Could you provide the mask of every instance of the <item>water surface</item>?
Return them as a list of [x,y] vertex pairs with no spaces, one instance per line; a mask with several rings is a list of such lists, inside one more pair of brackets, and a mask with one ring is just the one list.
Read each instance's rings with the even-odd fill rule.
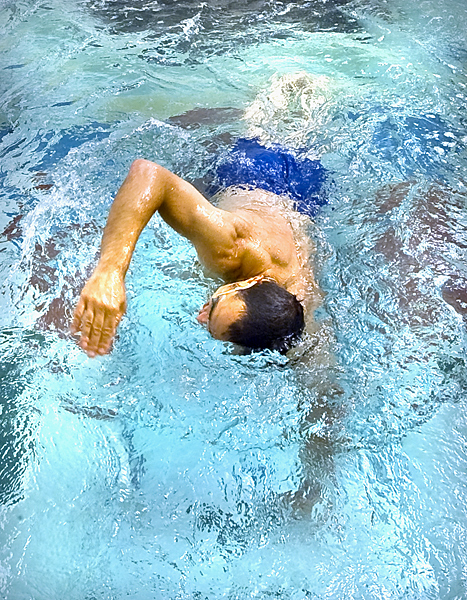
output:
[[[1,331],[1,593],[7,600],[180,599],[462,599],[466,597],[466,332],[461,301],[446,303],[466,282],[466,8],[461,0],[366,2],[199,2],[29,1],[2,3],[0,137],[2,200],[0,213]],[[252,135],[318,156],[329,171],[328,204],[321,210],[311,231],[318,248],[318,276],[327,298],[316,316],[330,341],[334,365],[322,366],[306,344],[292,361],[272,354],[241,356],[208,335],[194,316],[216,283],[205,276],[190,245],[155,217],[142,235],[127,278],[129,308],[111,356],[89,360],[66,334],[69,317],[83,281],[94,265],[109,206],[134,157],[146,157],[203,186],[238,136]],[[274,102],[274,90],[282,76],[303,71],[314,78],[315,86],[290,95],[286,109]],[[395,203],[386,186],[414,182]]]

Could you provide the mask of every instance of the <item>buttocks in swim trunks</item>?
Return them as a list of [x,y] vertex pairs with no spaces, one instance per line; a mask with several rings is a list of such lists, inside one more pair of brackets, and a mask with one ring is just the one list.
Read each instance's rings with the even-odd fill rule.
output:
[[295,200],[297,210],[310,216],[314,216],[320,207],[326,203],[323,185],[326,179],[326,171],[319,160],[313,160],[299,156],[304,152],[295,152],[276,145],[267,148],[261,145],[257,139],[248,139],[240,138],[235,144],[228,157],[217,169],[216,180],[218,188],[244,185],[248,185],[269,191],[278,195],[286,195]]

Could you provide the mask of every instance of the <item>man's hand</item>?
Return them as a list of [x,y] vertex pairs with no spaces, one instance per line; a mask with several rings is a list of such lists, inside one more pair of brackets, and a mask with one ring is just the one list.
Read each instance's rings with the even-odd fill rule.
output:
[[80,332],[81,336],[78,344],[90,357],[94,357],[98,354],[102,355],[109,352],[119,323],[126,310],[126,297],[124,281],[121,275],[114,271],[104,271],[96,269],[82,291],[74,313],[74,318],[70,329],[73,334]]
[[[161,166],[143,159],[137,159],[132,164],[129,171],[112,204],[102,238],[99,263],[83,290],[76,308],[70,332],[82,334],[78,344],[90,357],[109,352],[119,323],[126,309],[126,302],[124,280],[139,236],[153,215],[158,211],[161,217],[177,232],[190,240],[195,246],[199,256],[211,270],[222,273],[226,270],[224,257],[228,257],[228,272],[237,272],[242,260],[240,256],[237,241],[246,237],[238,234],[238,229],[245,226],[244,219],[215,207],[192,186]],[[216,261],[217,256],[223,257]]]

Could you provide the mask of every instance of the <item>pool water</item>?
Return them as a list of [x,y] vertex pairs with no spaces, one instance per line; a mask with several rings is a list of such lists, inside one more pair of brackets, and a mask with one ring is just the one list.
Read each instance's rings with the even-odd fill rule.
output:
[[[466,415],[467,163],[467,9],[462,0],[387,1],[234,1],[6,0],[0,4],[0,156],[1,202],[0,223],[1,464],[0,596],[6,600],[189,599],[463,599],[467,597],[467,419]],[[322,333],[307,339],[291,358],[269,353],[246,356],[211,338],[194,317],[216,284],[204,274],[190,245],[155,217],[142,234],[127,277],[128,307],[112,355],[88,360],[66,331],[81,286],[95,263],[108,208],[134,157],[155,160],[203,188],[239,137],[254,137],[266,145],[277,143],[321,161],[327,171],[326,200],[309,231],[317,246],[317,277],[326,296],[316,315]],[[311,77],[312,84],[292,89],[280,84],[297,73]]]

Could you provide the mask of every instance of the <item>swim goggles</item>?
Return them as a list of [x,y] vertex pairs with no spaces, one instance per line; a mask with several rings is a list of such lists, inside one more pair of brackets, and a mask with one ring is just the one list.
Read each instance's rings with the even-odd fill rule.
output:
[[211,305],[209,313],[209,320],[211,316],[214,309],[218,303],[221,297],[229,295],[239,291],[248,289],[259,283],[263,281],[276,281],[271,278],[264,275],[257,275],[245,280],[240,281],[229,284],[222,286],[211,296]]
[[274,281],[272,278],[262,275],[258,275],[252,277],[248,279],[221,286],[211,297],[211,301],[221,297],[225,295],[229,295],[238,291],[248,289],[261,282],[265,280]]

